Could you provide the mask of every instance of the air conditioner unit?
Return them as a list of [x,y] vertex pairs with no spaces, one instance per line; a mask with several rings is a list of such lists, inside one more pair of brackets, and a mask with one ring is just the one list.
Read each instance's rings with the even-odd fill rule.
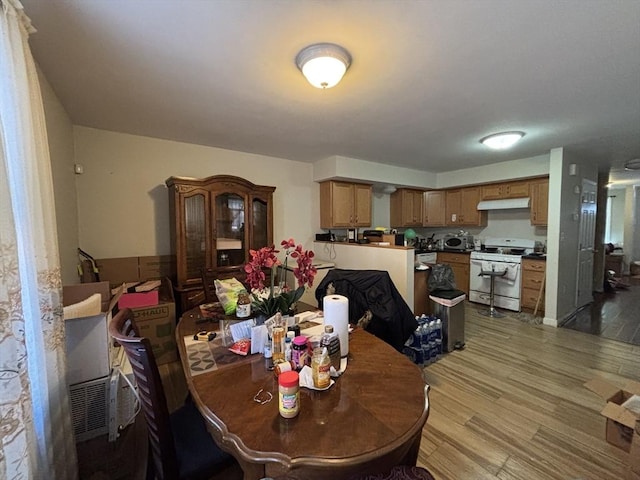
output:
[[139,409],[139,403],[135,385],[135,381],[132,369],[123,348],[118,347],[115,353],[110,376],[108,428],[108,438],[110,442],[116,441],[121,430],[134,421]]
[[110,378],[108,376],[101,378],[69,386],[72,419],[76,442],[81,442],[108,433],[109,411],[109,386]]

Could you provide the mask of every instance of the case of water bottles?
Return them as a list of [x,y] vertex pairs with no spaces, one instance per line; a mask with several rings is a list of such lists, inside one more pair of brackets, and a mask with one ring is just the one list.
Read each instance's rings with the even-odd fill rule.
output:
[[419,325],[406,342],[404,347],[403,352],[411,361],[420,366],[425,366],[435,362],[440,358],[443,352],[442,337],[442,324],[441,319],[423,314],[422,316],[416,316]]

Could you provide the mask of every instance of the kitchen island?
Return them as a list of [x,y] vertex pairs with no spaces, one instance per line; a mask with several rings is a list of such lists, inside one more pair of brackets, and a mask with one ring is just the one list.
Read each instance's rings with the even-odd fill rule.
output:
[[414,272],[415,252],[414,247],[397,246],[391,245],[385,246],[373,244],[364,244],[341,242],[331,242],[315,241],[314,246],[315,255],[335,263],[336,268],[360,270],[382,270],[388,272],[395,286],[409,307],[414,311]]

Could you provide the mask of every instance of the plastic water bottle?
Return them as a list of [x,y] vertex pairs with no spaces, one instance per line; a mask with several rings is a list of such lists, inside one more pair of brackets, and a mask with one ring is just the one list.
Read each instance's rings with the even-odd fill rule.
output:
[[435,322],[435,339],[438,340],[442,340],[442,323],[441,319],[437,318]]
[[421,349],[422,355],[422,361],[423,359],[422,366],[430,365],[431,361],[431,354],[430,345],[431,344],[427,343],[422,345]]

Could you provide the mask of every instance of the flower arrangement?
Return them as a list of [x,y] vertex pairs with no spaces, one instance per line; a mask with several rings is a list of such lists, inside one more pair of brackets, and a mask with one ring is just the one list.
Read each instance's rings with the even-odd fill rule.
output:
[[[280,245],[285,249],[284,269],[280,270],[281,276],[284,280],[289,257],[296,260],[297,266],[292,270],[297,282],[297,288],[292,289],[287,285],[285,280],[278,281],[276,287],[277,267],[282,264],[276,254],[280,252],[273,245],[256,250],[249,250],[252,258],[244,267],[247,281],[252,290],[252,308],[255,313],[264,315],[268,318],[278,312],[287,315],[303,294],[306,286],[312,287],[317,270],[311,263],[315,253],[310,250],[305,251],[300,244],[296,245],[295,241],[291,238],[287,240],[283,240]],[[266,277],[265,269],[271,269],[270,284],[268,290],[265,286]]]

